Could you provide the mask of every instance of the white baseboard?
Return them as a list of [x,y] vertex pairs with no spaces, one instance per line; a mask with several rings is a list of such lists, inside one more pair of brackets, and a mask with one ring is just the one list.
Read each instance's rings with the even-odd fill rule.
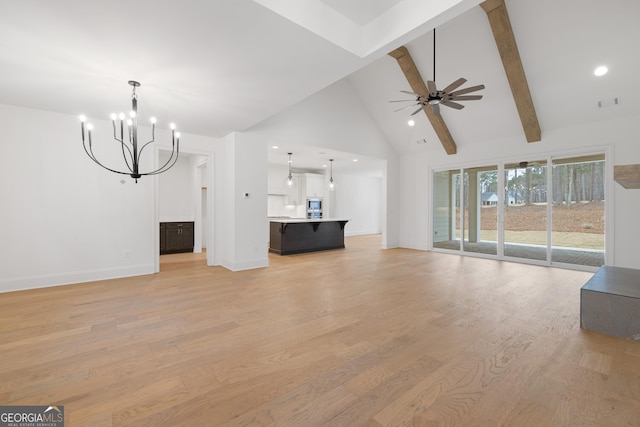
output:
[[426,243],[416,242],[410,242],[404,241],[399,243],[396,247],[400,247],[408,249],[420,250],[427,251],[431,250],[429,246],[430,245]]
[[345,237],[356,236],[362,235],[381,234],[381,231],[377,230],[355,230],[357,231],[352,231],[346,232],[345,230]]
[[397,241],[383,241],[381,247],[384,249],[388,249],[397,248],[401,247]]
[[260,258],[235,262],[228,260],[222,260],[220,265],[234,272],[239,271],[268,267],[269,265],[267,256]]
[[149,274],[154,274],[154,264],[146,264],[144,265],[132,266],[124,268],[117,268],[87,271],[72,272],[59,274],[23,277],[7,279],[0,279],[0,293],[66,285],[78,283],[88,282]]

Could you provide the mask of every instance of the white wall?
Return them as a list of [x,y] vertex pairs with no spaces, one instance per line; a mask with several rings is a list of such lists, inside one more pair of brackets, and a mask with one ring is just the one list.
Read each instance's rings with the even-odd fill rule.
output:
[[[273,217],[280,216],[294,218],[305,218],[306,214],[305,205],[296,205],[290,204],[290,200],[288,196],[284,195],[278,195],[268,194],[268,200],[267,215]],[[305,202],[303,199],[301,202]]]
[[[335,191],[325,190],[323,196],[323,217],[328,218],[346,218],[350,220],[345,230],[345,235],[377,234],[382,232],[383,204],[382,195],[383,189],[381,177],[374,176],[369,173],[348,173],[340,174],[334,173],[334,178],[338,184]],[[306,217],[306,197],[299,198],[302,205],[297,206],[289,205],[289,197],[282,195],[268,194],[267,215],[272,216]],[[286,168],[278,166],[269,166],[269,172],[282,172],[274,175],[280,177],[286,177]],[[328,174],[325,180],[324,186],[328,187]]]
[[[210,265],[222,265],[232,270],[266,266],[268,261],[264,237],[267,233],[267,144],[286,141],[354,153],[386,160],[387,167],[381,180],[382,192],[381,224],[384,248],[398,246],[425,249],[429,247],[429,169],[455,168],[491,163],[501,160],[516,161],[548,154],[580,153],[586,150],[607,149],[609,165],[640,163],[640,117],[630,117],[555,130],[543,130],[543,142],[527,144],[522,136],[502,141],[465,141],[459,144],[459,154],[448,157],[439,146],[420,153],[398,157],[347,81],[340,81],[291,108],[245,132],[231,134],[222,139],[183,134],[182,150],[210,156],[209,187],[214,195],[207,200],[214,225],[208,236]],[[4,291],[152,273],[156,269],[157,249],[156,177],[142,177],[136,185],[131,178],[107,172],[91,162],[82,150],[78,119],[74,116],[1,105],[0,114],[3,119],[3,154],[0,158],[0,220],[5,226],[0,253],[0,291]],[[612,218],[607,218],[608,231],[613,238],[611,265],[640,268],[636,249],[640,236],[637,217],[640,210],[640,190],[627,190],[613,183],[607,198],[614,208]],[[109,130],[111,125],[107,120],[94,121],[96,142],[102,129]],[[348,232],[371,229],[372,224],[352,225]],[[106,159],[116,161],[121,154],[100,152]],[[156,141],[163,141],[169,132],[158,131]],[[376,185],[368,183],[371,193]]]
[[[196,166],[192,157],[184,154],[179,156],[178,160],[174,166],[166,172],[158,175],[158,202],[159,222],[190,221],[195,221],[195,200],[196,194],[194,194],[195,184],[194,180],[195,176],[194,171]],[[169,152],[160,151],[159,163],[164,164],[169,158]]]
[[350,219],[345,228],[345,235],[349,236],[351,235],[372,234],[381,233],[382,229],[382,179],[379,177],[363,175],[347,174],[334,174],[334,178],[336,183],[335,196],[335,217]]
[[[400,244],[404,247],[424,249],[429,247],[429,222],[431,207],[429,199],[430,169],[441,169],[467,167],[488,164],[495,164],[499,161],[521,161],[548,155],[559,155],[603,150],[608,152],[607,165],[640,163],[640,117],[632,116],[606,121],[590,123],[560,129],[544,130],[542,142],[526,143],[523,136],[507,140],[486,142],[478,141],[467,141],[459,146],[458,155],[447,156],[440,147],[419,153],[403,156],[401,160],[401,214]],[[606,197],[613,210],[613,216],[606,219],[611,246],[606,248],[610,257],[609,264],[629,268],[640,268],[640,260],[637,256],[637,244],[640,240],[640,228],[637,223],[640,210],[640,190],[626,190],[613,182],[610,174],[609,192]]]
[[396,247],[398,243],[398,209],[399,198],[397,189],[399,181],[398,159],[397,154],[366,109],[348,81],[341,80],[281,113],[249,129],[253,138],[266,146],[286,142],[321,147],[373,157],[386,161],[387,167],[382,180],[382,222],[383,247]]
[[228,150],[225,159],[228,170],[224,184],[227,189],[223,201],[227,215],[224,220],[224,227],[228,237],[225,241],[225,251],[220,264],[234,271],[246,269],[264,267],[268,265],[268,248],[265,241],[267,223],[266,219],[267,215],[267,147],[263,140],[249,133],[233,133],[224,138]]
[[[128,176],[114,174],[100,168],[87,157],[82,148],[78,118],[73,116],[0,105],[0,115],[3,119],[3,154],[0,158],[0,221],[5,227],[0,248],[0,291],[13,290],[148,273],[153,272],[153,178],[142,177],[137,184]],[[113,165],[111,153],[101,149],[98,136],[102,128],[110,135],[111,125],[109,121],[95,122],[96,150],[108,163]]]
[[[208,265],[221,265],[233,271],[263,267],[267,265],[267,247],[264,239],[266,223],[266,197],[267,187],[265,178],[267,173],[266,157],[267,149],[264,143],[252,140],[250,134],[242,133],[232,133],[219,140],[189,135],[189,140],[191,152],[201,154],[211,151],[210,159],[213,159],[213,171],[208,164],[208,199],[209,207],[207,215],[215,230],[209,230],[207,242],[207,259],[213,253],[214,262]],[[248,197],[244,198],[244,193],[249,193]]]
[[[0,218],[6,229],[0,247],[0,292],[152,273],[158,269],[158,224],[160,216],[156,209],[159,176],[142,176],[137,184],[129,177],[104,170],[90,160],[82,148],[78,118],[74,116],[10,106],[0,105],[0,115],[3,119],[3,154],[0,158]],[[255,228],[245,226],[256,214],[264,224],[266,201],[259,198],[241,199],[236,187],[266,197],[266,146],[261,150],[242,144],[241,138],[231,135],[223,140],[182,133],[181,151],[207,156],[212,163],[207,167],[208,173],[208,216],[215,226],[208,230],[208,264],[237,269],[258,267],[266,265],[266,249],[263,236],[259,238],[260,245],[252,240]],[[111,165],[119,164],[122,156],[110,136],[111,122],[93,119],[96,154]],[[159,148],[168,149],[168,131],[158,130],[155,135]],[[148,149],[142,161],[145,168],[154,163],[153,150]],[[107,152],[104,147],[117,148]],[[188,216],[192,213],[179,213]]]

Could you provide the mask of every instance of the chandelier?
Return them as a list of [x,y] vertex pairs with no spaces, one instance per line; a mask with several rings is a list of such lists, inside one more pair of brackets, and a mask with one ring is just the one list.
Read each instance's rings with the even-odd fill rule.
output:
[[[142,85],[136,81],[130,81],[127,83],[133,87],[132,94],[132,108],[127,119],[124,113],[117,114],[111,114],[111,118],[113,129],[113,139],[120,144],[125,163],[127,170],[123,171],[110,168],[106,166],[98,160],[93,152],[92,137],[93,126],[88,122],[85,126],[86,116],[80,115],[83,147],[86,153],[96,164],[109,171],[120,174],[129,175],[137,184],[138,179],[145,175],[155,175],[169,170],[177,161],[179,154],[179,146],[180,134],[175,131],[175,124],[170,124],[172,144],[172,149],[171,156],[162,166],[155,170],[147,172],[140,172],[139,165],[140,160],[143,150],[155,140],[155,127],[156,119],[152,117],[150,120],[151,124],[151,140],[145,143],[139,148],[138,133],[137,99],[136,88]],[[125,123],[127,128],[126,140],[124,131]]]

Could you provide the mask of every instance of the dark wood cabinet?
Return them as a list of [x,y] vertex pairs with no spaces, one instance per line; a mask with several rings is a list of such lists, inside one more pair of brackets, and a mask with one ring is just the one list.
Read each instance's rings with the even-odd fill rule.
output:
[[164,222],[160,224],[160,254],[164,254],[188,252],[193,252],[194,242],[194,222]]

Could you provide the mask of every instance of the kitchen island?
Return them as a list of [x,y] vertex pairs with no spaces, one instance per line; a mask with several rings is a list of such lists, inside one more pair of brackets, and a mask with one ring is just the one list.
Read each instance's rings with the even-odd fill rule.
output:
[[274,219],[270,220],[270,242],[269,251],[281,255],[336,249],[345,247],[344,242],[344,228],[348,220],[346,219],[319,219]]

